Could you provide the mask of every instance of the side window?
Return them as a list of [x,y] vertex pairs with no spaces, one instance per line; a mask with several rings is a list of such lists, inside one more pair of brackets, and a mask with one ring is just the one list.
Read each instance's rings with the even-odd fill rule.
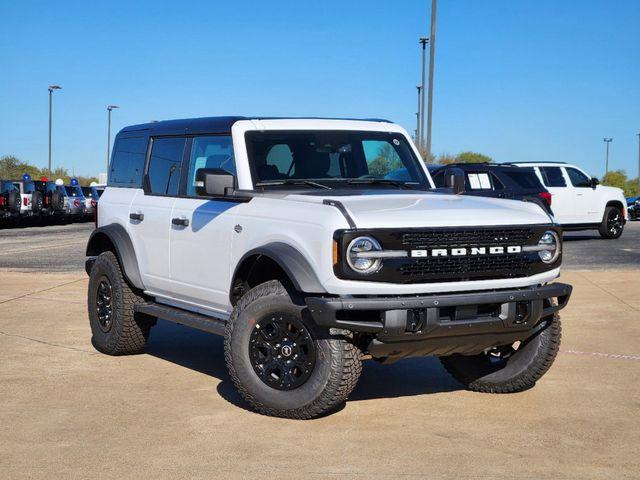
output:
[[476,173],[467,173],[467,179],[471,190],[492,190],[492,184],[488,173],[484,172],[478,172]]
[[575,168],[567,167],[566,170],[571,182],[574,187],[583,188],[591,188],[591,183],[589,178],[584,174]]
[[232,140],[230,136],[208,136],[204,137],[195,137],[192,144],[187,183],[187,196],[196,197],[196,175],[198,170],[204,168],[215,168],[224,170],[236,176],[236,169],[233,150]]
[[148,176],[150,193],[160,195],[170,195],[174,196],[178,194],[180,179],[182,158],[186,140],[185,138],[175,137],[169,138],[157,138],[153,140],[150,160],[148,170]]
[[115,145],[108,178],[108,182],[110,186],[126,187],[141,187],[142,181],[148,138],[143,136],[138,137],[122,137],[118,138]]
[[560,167],[540,167],[540,171],[543,179],[543,183],[548,187],[567,187],[566,182],[563,175]]

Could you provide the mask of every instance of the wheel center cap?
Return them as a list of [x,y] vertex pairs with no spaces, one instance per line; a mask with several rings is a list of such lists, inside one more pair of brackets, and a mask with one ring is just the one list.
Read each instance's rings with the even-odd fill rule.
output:
[[281,352],[284,357],[289,357],[292,353],[292,347],[288,345],[284,345],[281,349]]

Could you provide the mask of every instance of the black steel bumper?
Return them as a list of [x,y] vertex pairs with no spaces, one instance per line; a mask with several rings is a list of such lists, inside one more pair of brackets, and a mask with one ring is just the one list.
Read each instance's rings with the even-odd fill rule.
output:
[[416,355],[445,355],[455,353],[469,354],[478,353],[491,346],[506,344],[528,338],[539,325],[541,320],[566,306],[573,288],[568,284],[553,283],[549,285],[517,289],[440,295],[389,297],[307,297],[306,303],[313,318],[318,325],[372,334],[373,339],[367,347],[372,356],[382,358],[399,358]]

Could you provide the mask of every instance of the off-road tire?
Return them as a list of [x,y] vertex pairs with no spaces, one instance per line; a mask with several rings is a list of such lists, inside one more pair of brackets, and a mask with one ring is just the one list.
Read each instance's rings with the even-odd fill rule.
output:
[[615,239],[619,238],[622,234],[624,229],[624,224],[614,231],[613,232],[609,225],[609,221],[611,217],[617,215],[623,219],[623,212],[617,207],[611,206],[606,208],[604,213],[603,218],[598,230],[602,238],[607,239]]
[[9,211],[13,214],[19,214],[21,209],[21,196],[17,190],[9,190],[7,197],[7,204]]
[[[149,335],[151,328],[155,322],[154,318],[135,312],[135,305],[146,302],[144,297],[132,289],[125,280],[116,256],[110,250],[100,254],[96,259],[90,271],[88,294],[88,309],[90,324],[92,332],[92,343],[97,350],[108,355],[126,355],[142,353]],[[101,328],[96,306],[99,285],[104,277],[110,282],[113,300],[111,327],[106,332]]]
[[[296,419],[311,419],[333,411],[345,401],[356,385],[362,370],[361,352],[350,340],[348,332],[322,329],[315,326],[306,308],[294,303],[287,291],[279,281],[273,280],[254,287],[243,295],[237,304],[226,327],[224,342],[225,361],[231,378],[238,391],[253,409],[264,415]],[[312,336],[317,353],[315,366],[310,376],[305,383],[294,389],[284,391],[271,387],[262,381],[251,365],[249,350],[250,335],[257,320],[277,312],[297,315]]]
[[41,212],[44,206],[43,197],[41,192],[37,190],[32,193],[32,211],[35,215],[36,214]]
[[490,393],[512,393],[526,390],[534,386],[537,381],[546,373],[553,363],[559,350],[561,335],[561,324],[559,316],[555,314],[552,318],[546,320],[543,329],[522,343],[513,355],[506,360],[506,365],[498,369],[490,363],[487,355],[483,354],[471,356],[457,355],[440,357],[440,361],[446,370],[459,382],[471,391]]
[[57,190],[54,190],[51,194],[51,206],[53,210],[59,212],[63,210],[64,208],[64,195],[61,191]]

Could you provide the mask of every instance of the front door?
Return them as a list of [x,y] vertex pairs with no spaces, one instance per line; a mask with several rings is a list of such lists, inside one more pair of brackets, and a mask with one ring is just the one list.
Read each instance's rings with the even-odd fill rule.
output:
[[565,171],[575,197],[577,202],[580,206],[579,212],[581,216],[580,223],[600,223],[602,220],[602,211],[599,210],[598,200],[599,194],[591,184],[591,179],[583,172],[574,167],[565,167]]
[[231,137],[227,135],[193,137],[188,161],[185,167],[185,177],[184,195],[174,203],[172,217],[176,221],[171,230],[171,276],[174,283],[173,290],[180,299],[205,308],[223,312],[228,311],[230,283],[232,273],[230,265],[231,244],[236,223],[233,212],[238,203],[226,198],[204,198],[197,195],[195,182],[197,170],[201,168],[218,168],[236,174]]

